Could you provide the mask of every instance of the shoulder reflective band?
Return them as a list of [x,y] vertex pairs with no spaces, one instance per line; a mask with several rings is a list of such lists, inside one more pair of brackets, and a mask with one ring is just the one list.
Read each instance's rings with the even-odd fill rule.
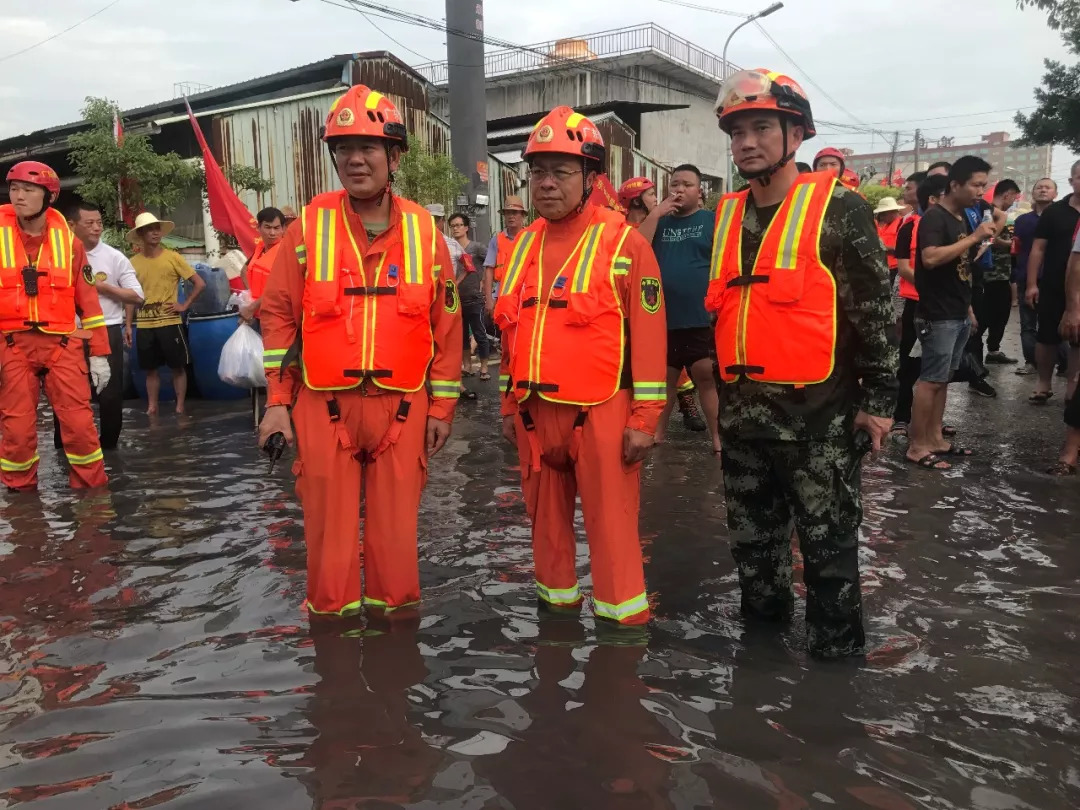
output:
[[288,349],[264,349],[263,356],[263,362],[264,368],[274,369],[280,368],[287,353]]
[[336,259],[336,213],[333,209],[323,208],[316,211],[315,258],[315,282],[330,282],[334,280],[334,266]]
[[307,250],[305,244],[302,243],[296,246],[295,251],[298,262],[301,265],[306,265],[307,259]]
[[571,289],[572,293],[582,293],[588,290],[592,269],[596,254],[596,249],[606,223],[600,223],[589,227],[582,250],[577,263],[573,283]]
[[523,231],[518,239],[511,256],[506,273],[504,277],[500,293],[505,294],[515,289],[533,241],[536,235],[534,231]]
[[92,329],[105,326],[105,319],[103,315],[99,315],[97,316],[92,316],[82,319],[82,327],[85,329]]
[[620,256],[615,259],[613,267],[615,275],[627,275],[632,267],[632,260],[629,258]]
[[460,397],[460,383],[457,381],[434,380],[433,378],[430,382],[432,396],[436,398],[451,398],[456,399]]
[[654,382],[635,382],[633,384],[633,399],[639,401],[661,401],[666,400],[667,392],[667,386],[666,381]]
[[0,230],[0,266],[11,268],[15,266],[14,233],[12,227],[2,227]]
[[54,266],[61,269],[70,268],[70,240],[65,238],[66,234],[59,228],[49,228],[49,234]]
[[422,280],[421,243],[420,221],[418,215],[411,213],[404,213],[402,220],[402,238],[404,254],[404,281],[408,284],[420,284]]
[[814,190],[815,183],[803,183],[797,190],[789,207],[780,236],[780,248],[778,252],[776,265],[777,269],[794,269],[798,246],[807,211],[807,202],[810,198]]
[[734,197],[730,197],[722,200],[717,217],[716,229],[714,233],[710,278],[714,280],[720,278],[722,260],[725,254],[728,241],[731,236],[731,225],[740,200]]

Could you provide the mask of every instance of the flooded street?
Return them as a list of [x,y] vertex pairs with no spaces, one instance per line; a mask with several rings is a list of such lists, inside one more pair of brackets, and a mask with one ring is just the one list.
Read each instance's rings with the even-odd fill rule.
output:
[[[1007,367],[992,371],[1000,400],[970,399],[965,386],[954,386],[948,420],[978,455],[945,475],[904,465],[901,441],[865,468],[863,585],[871,651],[866,661],[822,665],[805,656],[801,618],[785,631],[745,626],[738,612],[738,584],[727,544],[721,471],[701,434],[687,434],[676,419],[669,441],[645,463],[642,512],[647,577],[655,614],[647,647],[615,643],[585,614],[581,621],[537,619],[525,513],[512,450],[498,438],[494,383],[480,383],[481,402],[460,404],[454,437],[433,465],[419,524],[424,607],[420,628],[381,633],[358,620],[311,630],[301,607],[304,591],[302,524],[287,462],[266,478],[267,461],[253,447],[246,407],[194,401],[190,418],[155,420],[129,409],[120,452],[109,455],[110,493],[72,495],[42,420],[42,482],[39,496],[0,494],[0,808],[260,808],[515,808],[799,810],[803,808],[1054,810],[1080,806],[1080,552],[1080,485],[1037,473],[1055,459],[1062,434],[1060,392],[1046,409],[1026,404],[1030,382]],[[579,569],[587,570],[586,546],[579,532]]]

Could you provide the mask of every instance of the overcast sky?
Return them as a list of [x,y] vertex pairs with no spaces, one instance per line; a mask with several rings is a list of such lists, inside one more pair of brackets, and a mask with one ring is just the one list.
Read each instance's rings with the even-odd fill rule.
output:
[[[445,58],[445,37],[439,32],[384,20],[374,21],[415,54],[375,30],[360,14],[331,5],[345,0],[118,0],[90,21],[26,53],[7,58],[9,54],[51,36],[109,4],[109,0],[0,0],[0,65],[0,138],[76,120],[85,95],[107,96],[126,109],[173,97],[175,84],[188,81],[218,87],[315,61],[339,53],[387,48],[409,63]],[[786,6],[763,23],[796,66],[751,25],[736,34],[728,56],[738,65],[779,69],[796,77],[811,96],[816,118],[824,121],[870,125],[885,130],[922,128],[929,139],[955,135],[959,144],[1000,128],[1016,134],[1011,112],[1033,105],[1032,89],[1041,82],[1043,57],[1072,60],[1040,12],[1016,10],[1014,0],[980,0],[972,3],[914,0],[899,3],[883,0],[786,0]],[[539,3],[486,0],[486,34],[524,44],[652,21],[718,54],[737,18],[649,0],[545,0]],[[823,126],[805,152],[829,145],[863,151],[884,149],[883,139]],[[386,0],[387,5],[442,19],[444,0]],[[693,0],[697,4],[748,13],[768,4],[768,0]],[[1053,175],[1064,181],[1072,156],[1063,149],[1055,149]],[[820,87],[846,109],[840,109],[820,92]]]

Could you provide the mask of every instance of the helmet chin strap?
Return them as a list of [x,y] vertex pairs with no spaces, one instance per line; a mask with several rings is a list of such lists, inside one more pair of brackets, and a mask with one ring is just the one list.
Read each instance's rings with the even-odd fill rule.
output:
[[784,155],[779,161],[764,169],[750,173],[740,171],[746,180],[756,180],[761,186],[768,186],[771,182],[772,177],[795,158],[795,151],[788,151],[788,124],[785,116],[780,116],[780,122],[783,140],[783,151]]
[[[376,207],[381,207],[383,200],[388,196],[392,197],[392,186],[394,179],[394,173],[389,170],[387,184],[377,194],[367,198],[360,198],[347,192],[350,200],[355,200],[359,202],[366,202],[377,197]],[[340,174],[335,156],[332,147],[328,146],[328,150],[336,173]],[[391,156],[390,152],[391,146],[390,142],[386,140],[385,145],[387,160],[387,165],[389,168]]]

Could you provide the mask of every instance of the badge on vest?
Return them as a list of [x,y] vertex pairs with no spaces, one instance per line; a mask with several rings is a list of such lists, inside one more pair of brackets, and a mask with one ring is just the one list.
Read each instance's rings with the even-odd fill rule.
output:
[[95,277],[93,268],[88,264],[82,268],[82,275],[87,284],[94,285],[95,283]]
[[448,279],[445,284],[445,310],[449,313],[456,313],[459,308],[459,302],[457,290],[455,283]]
[[661,290],[661,285],[659,279],[652,277],[646,277],[641,280],[641,302],[642,308],[650,314],[654,314],[659,310],[662,301]]

